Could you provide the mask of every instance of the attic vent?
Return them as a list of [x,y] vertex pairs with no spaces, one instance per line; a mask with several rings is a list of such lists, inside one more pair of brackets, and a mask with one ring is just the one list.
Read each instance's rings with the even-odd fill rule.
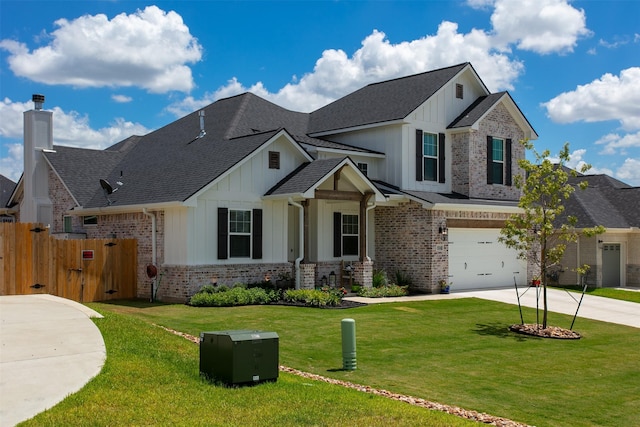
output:
[[456,84],[456,98],[461,99],[463,99],[463,85],[461,84]]
[[269,151],[269,169],[280,169],[280,153],[275,151]]

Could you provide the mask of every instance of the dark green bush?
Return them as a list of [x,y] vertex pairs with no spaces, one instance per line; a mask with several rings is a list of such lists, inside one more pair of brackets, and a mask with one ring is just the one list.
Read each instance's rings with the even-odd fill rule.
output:
[[379,288],[388,285],[388,280],[387,276],[386,271],[382,270],[374,270],[372,278],[372,286],[375,288]]
[[193,306],[202,307],[221,307],[245,305],[254,305],[265,304],[276,301],[280,299],[280,295],[277,291],[271,290],[267,290],[260,288],[246,288],[242,286],[236,286],[230,289],[225,287],[222,291],[219,286],[213,292],[207,284],[206,289],[202,290],[191,297],[189,304]]
[[303,302],[305,305],[317,307],[332,306],[338,306],[341,302],[343,293],[336,290],[332,291],[314,290],[305,289],[295,290],[289,289],[284,292],[283,299],[288,302]]

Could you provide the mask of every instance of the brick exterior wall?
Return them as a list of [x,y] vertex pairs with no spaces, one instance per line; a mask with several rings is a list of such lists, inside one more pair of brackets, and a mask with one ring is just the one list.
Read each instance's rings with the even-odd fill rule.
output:
[[452,140],[452,190],[470,197],[475,198],[519,200],[520,192],[514,185],[508,186],[495,184],[487,185],[487,167],[486,163],[487,155],[487,135],[505,139],[512,138],[512,169],[514,180],[516,174],[522,173],[516,161],[525,157],[524,147],[518,142],[524,138],[524,133],[513,119],[506,108],[500,104],[480,122],[479,129],[463,133],[454,134]]
[[[256,283],[264,281],[267,277],[274,281],[281,275],[287,274],[294,278],[293,263],[279,263],[277,264],[252,264],[218,265],[181,266],[164,265],[159,268],[159,275],[163,275],[159,281],[157,295],[158,300],[173,302],[185,302],[204,285],[213,284],[232,286],[236,283]],[[312,269],[316,267],[312,264],[308,264]],[[310,289],[314,289],[312,283]]]
[[[447,223],[448,219],[489,220],[506,220],[511,214],[494,212],[476,211],[445,211],[425,209],[417,203],[411,202],[395,207],[388,207],[382,206],[376,207],[376,258],[375,262],[376,268],[385,270],[390,278],[398,270],[406,274],[411,278],[413,291],[428,293],[438,293],[440,289],[438,283],[441,279],[448,281],[449,273],[448,240],[439,234],[439,228]],[[531,266],[528,266],[528,281],[531,277]]]
[[447,249],[437,231],[440,224],[444,223],[444,218],[436,212],[425,209],[419,204],[412,202],[408,202],[396,207],[378,206],[375,210],[375,220],[376,268],[385,270],[390,278],[398,270],[410,276],[415,291],[429,293],[434,291],[440,278],[448,276],[448,266]]

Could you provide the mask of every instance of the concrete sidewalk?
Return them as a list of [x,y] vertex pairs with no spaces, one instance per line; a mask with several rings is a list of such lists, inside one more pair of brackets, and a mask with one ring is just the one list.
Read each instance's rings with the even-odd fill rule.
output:
[[[636,303],[589,295],[585,295],[578,313],[578,317],[585,318],[640,328],[640,304]],[[415,301],[426,300],[468,298],[474,297],[489,300],[518,305],[518,299],[514,288],[498,289],[455,292],[447,295],[435,294],[389,298],[370,298],[352,297],[347,299],[371,304],[373,303]],[[575,314],[581,294],[577,293],[569,293],[563,290],[548,289],[548,297],[549,311],[571,315]],[[520,301],[523,306],[536,308],[536,288],[525,288],[520,290]],[[542,296],[540,296],[540,306],[542,306]]]
[[106,350],[101,333],[90,318],[103,316],[79,303],[46,294],[21,296],[0,296],[0,426],[11,426],[28,419],[60,402],[67,396],[81,389],[88,381],[99,373],[106,359]]

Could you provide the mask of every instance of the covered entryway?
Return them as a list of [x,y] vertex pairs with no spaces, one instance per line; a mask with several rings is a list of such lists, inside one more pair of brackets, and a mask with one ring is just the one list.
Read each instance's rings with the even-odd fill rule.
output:
[[620,276],[621,244],[603,244],[602,265],[603,263],[602,272],[602,287],[620,287]]
[[526,282],[526,261],[518,259],[516,252],[498,241],[501,229],[473,228],[449,228],[449,281],[453,283],[452,289],[457,290],[502,287],[514,286],[514,278],[519,286],[524,286]]

